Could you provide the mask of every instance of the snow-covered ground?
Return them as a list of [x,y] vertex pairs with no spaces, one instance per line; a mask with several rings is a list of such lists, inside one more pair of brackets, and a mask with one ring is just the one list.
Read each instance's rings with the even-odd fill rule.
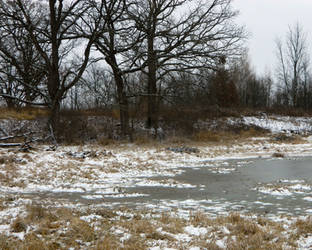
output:
[[[138,208],[143,209],[156,229],[145,228],[142,232],[137,228],[135,232],[129,227],[116,221],[127,221],[134,226],[142,220],[136,220],[135,211],[130,209],[125,215],[119,199],[145,197],[145,193],[133,192],[130,188],[166,187],[179,189],[206,188],[200,184],[196,185],[174,179],[174,177],[182,173],[183,169],[208,167],[211,173],[223,175],[231,173],[237,169],[229,166],[227,161],[233,159],[241,159],[238,165],[244,167],[249,158],[270,158],[275,152],[288,157],[312,155],[312,140],[308,135],[312,132],[311,118],[269,117],[244,117],[238,121],[248,125],[254,125],[269,130],[273,133],[300,134],[300,142],[274,140],[275,134],[261,137],[238,139],[229,143],[194,143],[190,145],[178,145],[178,147],[189,146],[198,149],[192,153],[181,153],[168,150],[168,145],[160,143],[156,145],[140,146],[133,144],[122,144],[106,146],[105,147],[93,144],[78,146],[61,146],[55,151],[49,151],[49,146],[39,145],[29,152],[21,152],[15,149],[0,149],[0,249],[2,246],[1,235],[24,241],[34,234],[41,239],[47,240],[46,236],[38,231],[41,225],[27,221],[32,207],[40,206],[55,211],[65,208],[70,210],[77,217],[61,220],[62,216],[58,215],[59,220],[49,222],[49,228],[55,226],[58,238],[82,227],[92,227],[98,240],[80,238],[70,245],[74,249],[94,248],[104,236],[98,233],[105,228],[104,220],[109,222],[111,226],[108,230],[122,246],[139,236],[148,243],[145,248],[154,249],[207,249],[213,246],[223,249],[241,240],[235,223],[246,229],[244,233],[248,236],[258,234],[246,230],[251,230],[248,223],[253,223],[253,217],[242,220],[231,215],[232,211],[239,211],[239,204],[233,204],[221,199],[217,201],[208,199],[200,201],[192,199],[182,200],[161,201],[157,204],[138,204]],[[299,229],[304,230],[298,222],[311,220],[310,216],[290,217],[282,213],[266,216],[270,222],[260,223],[259,215],[255,214],[257,229],[277,231],[277,227],[281,226],[281,245],[277,245],[278,239],[269,237],[268,244],[274,244],[285,249],[291,249],[292,244],[299,249],[310,249],[312,245],[312,230],[299,234]],[[312,200],[312,187],[303,180],[281,180],[277,183],[260,184],[255,190],[266,195],[279,196],[291,196],[300,192],[306,195],[302,198],[308,202]],[[194,213],[201,211],[201,203],[207,204],[204,214],[212,220],[203,224],[194,219]],[[175,231],[165,220],[161,219],[162,213],[169,213],[171,223],[177,223]],[[103,208],[113,210],[116,214],[109,217],[100,213]],[[19,230],[15,228],[18,219],[22,220]],[[235,123],[239,120],[228,118],[227,123]],[[286,239],[294,234],[296,236],[291,243]],[[224,216],[223,222],[218,221],[217,216]],[[259,207],[269,205],[259,201]],[[60,247],[69,247],[64,242]],[[72,228],[73,224],[79,228]],[[245,244],[256,244],[251,242]]]

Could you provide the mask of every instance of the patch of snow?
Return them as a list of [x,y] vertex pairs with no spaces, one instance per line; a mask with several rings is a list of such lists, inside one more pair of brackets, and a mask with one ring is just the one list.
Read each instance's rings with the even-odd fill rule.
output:
[[140,197],[144,197],[149,196],[148,194],[134,193],[123,193],[119,194],[114,194],[108,195],[104,195],[105,197],[114,198],[127,198]]
[[308,197],[304,197],[303,200],[309,201],[312,202],[312,197],[310,196],[306,196]]
[[219,248],[224,249],[226,248],[226,243],[227,237],[224,237],[224,239],[218,239],[216,242],[216,244]]
[[102,217],[98,215],[92,214],[85,216],[81,216],[80,219],[85,221],[89,223],[93,221],[93,220],[102,219]]
[[192,238],[190,235],[186,234],[180,234],[182,233],[174,235],[174,237],[177,241],[184,242],[189,242],[193,239]]
[[273,188],[269,187],[261,187],[257,189],[258,191],[262,193],[271,195],[276,196],[289,196],[293,194],[294,193],[290,192],[288,189],[281,187],[277,188],[271,187]]
[[190,250],[200,250],[200,247],[192,247],[190,248],[188,249]]
[[186,183],[180,183],[172,179],[168,179],[164,182],[157,181],[151,180],[143,180],[135,184],[135,186],[142,187],[153,187],[157,186],[162,187],[181,188],[196,188],[196,185],[194,185]]
[[270,206],[274,204],[272,203],[268,203],[259,201],[255,201],[254,204],[258,204],[264,206]]
[[237,169],[233,168],[216,168],[209,170],[212,172],[210,173],[219,174],[229,174],[235,171]]
[[84,199],[90,199],[88,200],[97,199],[102,199],[103,197],[103,195],[82,195],[84,196],[80,196]]
[[223,226],[221,229],[221,231],[225,234],[230,234],[230,232],[227,227]]
[[[246,125],[251,125],[260,127],[264,129],[270,130],[273,133],[279,133],[283,132],[290,133],[299,133],[304,134],[308,133],[312,131],[312,120],[311,118],[301,117],[292,117],[282,116],[262,117],[258,117],[251,116],[247,117],[243,117],[241,120],[242,123]],[[239,122],[236,120],[235,122],[234,118],[229,118],[229,119],[232,123]]]
[[298,183],[303,183],[306,181],[302,180],[292,180],[284,179],[280,179],[279,182],[284,183],[289,183],[293,184]]
[[298,246],[298,249],[311,249],[312,247],[312,237],[311,235],[306,237],[302,236],[301,236],[297,242]]
[[307,185],[298,184],[294,185],[287,187],[293,190],[302,190],[307,191],[311,190],[311,187],[308,185]]
[[195,227],[191,225],[186,227],[185,226],[184,231],[190,235],[198,236],[202,235],[207,234],[208,230],[206,228],[200,227]]
[[123,242],[129,240],[132,236],[132,235],[128,233],[124,233],[122,237],[120,237],[120,241]]

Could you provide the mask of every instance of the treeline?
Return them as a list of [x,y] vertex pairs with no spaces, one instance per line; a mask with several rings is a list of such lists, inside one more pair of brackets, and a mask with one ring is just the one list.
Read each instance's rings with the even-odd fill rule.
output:
[[179,0],[80,0],[73,1],[53,0],[39,1],[33,0],[2,0],[0,5],[0,96],[8,107],[14,107],[38,105],[48,107],[50,111],[49,128],[54,132],[59,124],[61,107],[76,109],[104,108],[109,109],[118,107],[122,136],[131,137],[130,117],[133,112],[144,117],[148,128],[158,128],[161,109],[181,109],[211,110],[226,107],[246,107],[259,108],[274,105],[286,105],[309,108],[310,82],[307,62],[304,70],[289,74],[294,65],[287,66],[285,58],[290,54],[283,52],[282,43],[278,46],[282,63],[284,82],[280,79],[281,87],[273,92],[273,81],[271,76],[258,77],[251,69],[244,51],[245,30],[234,22],[238,13],[230,7],[232,0],[203,0],[199,1]]

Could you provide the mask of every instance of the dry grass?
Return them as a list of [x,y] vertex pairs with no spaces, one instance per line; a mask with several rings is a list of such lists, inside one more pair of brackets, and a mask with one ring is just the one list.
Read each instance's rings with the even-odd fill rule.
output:
[[[273,222],[261,217],[255,218],[244,217],[237,213],[233,213],[228,216],[221,216],[214,219],[205,213],[200,211],[190,214],[189,219],[184,219],[175,214],[164,213],[160,214],[147,211],[134,211],[130,209],[125,209],[118,212],[108,209],[87,210],[82,213],[65,208],[55,209],[47,209],[37,205],[27,206],[28,215],[24,218],[19,217],[11,224],[11,230],[15,232],[25,232],[27,228],[36,228],[25,235],[24,241],[0,235],[0,249],[66,249],[70,248],[81,249],[124,249],[135,250],[147,249],[152,246],[164,246],[179,249],[187,249],[193,246],[197,246],[204,249],[220,249],[216,242],[223,239],[227,249],[284,249],[285,245],[291,249],[296,247],[296,241],[301,236],[310,235],[312,230],[312,221],[310,217],[305,220],[299,220],[291,226],[294,234],[287,239],[286,231],[280,223]],[[177,241],[172,235],[185,234],[184,228],[189,225],[208,229],[208,233],[192,237],[190,242]],[[100,215],[102,219],[96,218],[96,227],[80,218],[81,215],[95,214]],[[120,229],[125,233],[115,233],[116,228]],[[125,234],[130,234],[128,238],[121,240]],[[222,230],[227,227],[228,233]]]
[[255,137],[263,136],[267,134],[267,131],[261,130],[263,129],[258,129],[251,127],[249,128],[228,130],[226,131],[217,131],[205,130],[201,130],[193,134],[192,138],[191,139],[196,142],[204,142],[225,143],[233,141]]
[[116,236],[115,236],[111,234],[106,234],[103,238],[98,241],[96,245],[95,250],[105,250],[118,249],[120,248],[120,244]]
[[286,156],[284,154],[279,152],[276,152],[272,154],[272,157],[277,158],[283,158]]
[[136,135],[134,142],[135,144],[140,146],[145,145],[153,145],[158,142],[154,140],[152,135],[138,135],[137,137]]
[[0,249],[5,250],[13,249],[9,246],[11,245],[10,242],[9,237],[3,234],[0,234]]
[[162,224],[163,230],[172,234],[176,234],[183,233],[184,230],[183,229],[186,225],[187,221],[183,219],[176,216],[169,215],[168,213],[162,213],[160,219],[160,223]]
[[301,136],[297,135],[287,135],[282,133],[277,135],[276,134],[273,138],[272,136],[271,142],[274,143],[279,144],[283,143],[298,144],[306,143],[306,141]]
[[93,228],[85,221],[82,220],[76,217],[73,217],[70,222],[70,225],[69,230],[67,234],[68,237],[72,238],[76,238],[80,239],[85,242],[88,242],[95,241],[96,237],[96,235]]
[[226,138],[225,134],[219,132],[202,130],[194,134],[192,138],[194,141],[201,142],[220,142],[221,140]]
[[27,226],[25,221],[19,217],[17,217],[13,222],[11,225],[11,231],[15,233],[24,232],[27,230]]
[[305,219],[300,219],[295,222],[293,226],[296,230],[296,235],[299,236],[304,236],[304,237],[312,234],[312,217],[309,217]]
[[49,115],[49,111],[47,109],[39,108],[24,108],[16,109],[0,108],[0,119],[7,119],[9,118],[19,120],[33,120],[40,117],[46,117]]
[[175,136],[170,136],[166,138],[165,142],[170,145],[178,145],[189,144],[191,141],[191,139],[185,137],[174,135]]

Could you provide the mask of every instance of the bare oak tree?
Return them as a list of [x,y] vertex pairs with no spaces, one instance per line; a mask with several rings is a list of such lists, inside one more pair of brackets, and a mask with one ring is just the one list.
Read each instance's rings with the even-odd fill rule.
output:
[[129,51],[139,43],[142,38],[140,33],[126,14],[129,7],[133,4],[131,1],[121,0],[112,1],[106,0],[98,1],[94,11],[97,17],[97,20],[102,18],[102,23],[103,31],[101,35],[96,38],[95,45],[96,49],[100,52],[104,59],[111,69],[114,79],[117,91],[117,100],[119,105],[120,113],[121,131],[123,136],[132,137],[129,125],[129,106],[125,83],[125,75],[135,72],[141,69],[141,67],[136,67],[134,63],[136,59],[136,55],[128,58],[121,56],[125,53]]
[[145,34],[144,39],[140,47],[135,47],[139,60],[134,61],[143,69],[147,76],[148,113],[147,116],[147,127],[152,128],[158,128],[158,117],[157,98],[158,96],[157,81],[169,72],[176,71],[193,71],[203,68],[215,68],[218,62],[220,57],[228,57],[240,54],[241,48],[241,42],[245,35],[243,28],[234,24],[233,20],[237,14],[231,7],[231,0],[207,0],[199,1],[195,3],[187,0],[134,0],[135,4],[128,8],[128,14],[134,21],[138,30]]

